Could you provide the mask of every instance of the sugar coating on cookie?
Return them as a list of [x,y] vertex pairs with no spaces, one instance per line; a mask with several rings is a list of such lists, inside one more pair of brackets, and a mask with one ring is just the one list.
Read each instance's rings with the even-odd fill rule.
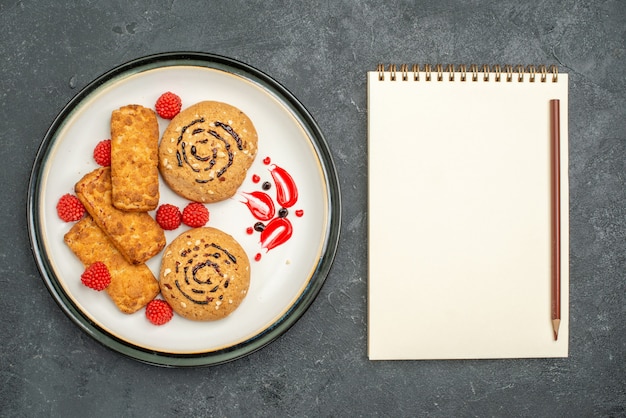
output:
[[166,238],[163,230],[150,214],[146,212],[130,212],[117,209],[112,205],[112,184],[110,167],[100,167],[88,173],[76,183],[75,188],[76,195],[97,224],[123,255],[132,264],[142,264],[160,252],[166,246]]
[[159,277],[161,292],[176,313],[188,319],[200,321],[209,321],[222,319],[237,309],[247,294],[250,282],[250,263],[245,251],[233,237],[223,231],[210,227],[190,229],[178,236],[165,250],[161,265]]
[[139,105],[127,105],[113,111],[111,117],[111,159],[112,201],[113,205],[120,210],[144,212],[156,209],[159,201],[158,162],[157,150],[159,139],[159,130],[156,113],[152,110]]
[[120,311],[129,314],[133,313],[142,308],[159,294],[159,285],[151,270],[143,263],[134,265],[129,263],[106,235],[97,225],[91,216],[87,215],[75,224],[64,236],[64,241],[84,265],[86,267],[98,261],[104,262],[110,273],[111,281],[105,290]]
[[190,106],[174,117],[166,129],[159,145],[159,169],[164,180],[174,192],[189,200],[206,203],[221,201],[233,196],[242,183],[257,154],[257,132],[252,122],[246,114],[236,107],[225,103],[213,101],[203,101]]

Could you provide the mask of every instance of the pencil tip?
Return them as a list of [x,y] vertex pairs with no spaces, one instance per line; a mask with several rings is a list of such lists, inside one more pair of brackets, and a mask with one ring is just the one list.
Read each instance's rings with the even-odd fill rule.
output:
[[554,340],[557,341],[558,339],[558,334],[560,323],[560,319],[554,319],[553,321],[552,319],[553,328]]

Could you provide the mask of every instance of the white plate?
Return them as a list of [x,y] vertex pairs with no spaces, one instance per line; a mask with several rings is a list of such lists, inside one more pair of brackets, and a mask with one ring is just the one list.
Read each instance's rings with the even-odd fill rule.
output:
[[[112,70],[92,82],[63,109],[44,138],[33,167],[29,191],[29,227],[33,252],[45,282],[54,298],[76,324],[106,346],[141,361],[166,366],[191,366],[217,364],[244,356],[266,345],[284,332],[301,316],[320,290],[332,263],[338,242],[340,222],[340,202],[338,180],[333,162],[323,135],[311,116],[292,94],[268,76],[242,63],[220,56],[195,53],[167,53],[140,58]],[[152,108],[159,95],[169,89],[182,97],[184,107],[203,100],[224,101],[242,109],[255,124],[259,138],[259,153],[239,191],[259,191],[263,182],[272,180],[266,158],[290,173],[298,187],[298,201],[289,211],[288,218],[293,225],[293,234],[287,242],[268,251],[261,247],[259,232],[249,234],[247,229],[257,221],[238,196],[219,203],[206,205],[210,212],[209,226],[218,228],[234,236],[246,250],[251,262],[251,284],[247,297],[235,312],[223,320],[211,322],[195,322],[176,316],[165,326],[152,326],[145,317],[143,309],[131,315],[121,313],[104,292],[96,292],[82,285],[79,279],[84,267],[63,241],[63,235],[73,226],[58,219],[55,205],[64,193],[73,193],[73,185],[84,175],[98,167],[92,158],[93,149],[99,141],[110,137],[110,115],[113,110],[128,104],[139,104]],[[189,201],[175,194],[162,182],[160,204],[171,203],[182,209]],[[174,231],[166,231],[167,243],[189,228],[183,225]],[[146,263],[158,278],[160,254]],[[161,134],[169,122],[159,118]],[[267,193],[276,201],[274,183]],[[258,183],[251,179],[255,174],[262,178]],[[295,210],[302,210],[302,216],[296,216]]]

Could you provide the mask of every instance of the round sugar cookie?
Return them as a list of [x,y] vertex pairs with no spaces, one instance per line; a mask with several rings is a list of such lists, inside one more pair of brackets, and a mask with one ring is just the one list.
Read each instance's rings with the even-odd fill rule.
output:
[[233,237],[217,228],[203,227],[186,231],[173,240],[165,250],[160,269],[159,280],[162,295],[176,313],[191,320],[204,321],[219,320],[231,314],[240,304],[246,296],[250,282],[250,263],[245,251]]
[[159,146],[159,170],[164,180],[175,193],[190,200],[205,203],[217,202],[233,196],[245,178],[248,170],[256,156],[258,139],[256,130],[251,120],[240,109],[225,103],[213,101],[203,101],[186,108],[173,118],[164,133]]

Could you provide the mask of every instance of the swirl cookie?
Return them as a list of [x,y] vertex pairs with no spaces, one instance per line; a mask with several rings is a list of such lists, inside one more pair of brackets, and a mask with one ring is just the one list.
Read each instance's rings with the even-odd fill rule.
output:
[[189,230],[178,236],[166,249],[162,260],[159,278],[161,293],[176,313],[188,319],[200,321],[209,321],[221,319],[232,313],[240,304],[247,294],[250,281],[250,264],[245,251],[233,237],[215,228],[204,227]]
[[256,130],[250,119],[239,109],[228,104],[212,101],[204,101],[193,105],[179,113],[170,123],[164,133],[159,146],[159,169],[164,180],[174,192],[189,200],[206,203],[217,202],[233,196],[245,178],[247,171],[256,157],[258,140]]

